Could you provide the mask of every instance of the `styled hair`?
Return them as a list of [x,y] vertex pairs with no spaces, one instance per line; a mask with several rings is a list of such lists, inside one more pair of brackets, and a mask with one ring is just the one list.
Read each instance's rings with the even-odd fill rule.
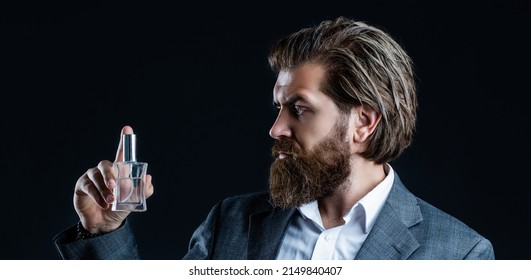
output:
[[268,57],[271,68],[276,72],[293,69],[307,63],[316,63],[325,67],[326,73],[321,85],[321,90],[334,100],[340,111],[344,113],[348,112],[355,106],[369,106],[382,115],[381,120],[367,141],[367,149],[360,155],[379,164],[393,160],[411,143],[415,129],[417,100],[412,61],[402,47],[385,32],[368,24],[343,17],[332,20],[327,20],[314,27],[306,28],[280,39],[271,49]]

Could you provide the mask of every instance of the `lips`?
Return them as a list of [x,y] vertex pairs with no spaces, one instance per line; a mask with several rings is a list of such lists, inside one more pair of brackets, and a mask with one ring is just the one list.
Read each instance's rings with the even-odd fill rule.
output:
[[272,148],[272,157],[276,160],[285,160],[290,158],[297,157],[296,156],[298,152],[295,147],[294,142],[286,138],[282,138],[278,140],[277,140]]
[[289,154],[282,152],[279,153],[277,158],[281,160],[286,158],[290,156]]
[[294,155],[294,154],[289,152],[279,151],[278,153],[277,151],[275,158],[280,159],[278,160],[282,160],[293,157]]

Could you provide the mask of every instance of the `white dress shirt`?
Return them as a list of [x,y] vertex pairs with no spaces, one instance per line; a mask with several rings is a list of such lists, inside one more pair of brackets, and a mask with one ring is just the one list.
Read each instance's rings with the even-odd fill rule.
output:
[[361,199],[343,216],[344,224],[330,229],[325,229],[320,214],[317,201],[313,201],[297,208],[298,210],[288,226],[283,239],[277,259],[297,260],[312,259],[354,259],[364,241],[372,228],[377,217],[387,198],[392,186],[394,179],[394,172],[390,165],[387,164],[388,170],[387,175],[383,181]]

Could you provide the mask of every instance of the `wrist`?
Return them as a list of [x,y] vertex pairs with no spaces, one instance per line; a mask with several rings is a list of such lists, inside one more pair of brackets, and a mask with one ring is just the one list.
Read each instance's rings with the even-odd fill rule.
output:
[[83,224],[79,221],[76,226],[77,236],[76,235],[76,240],[83,240],[100,236],[106,234],[103,232],[95,233],[91,233],[91,232],[84,228]]
[[88,227],[84,225],[83,220],[81,220],[76,224],[76,229],[77,233],[76,240],[82,240],[101,236],[111,232],[120,228],[125,222],[125,220],[121,223],[117,225],[113,225],[99,226],[101,227],[96,226]]
[[95,223],[81,217],[79,223],[80,226],[86,231],[91,234],[103,234],[111,232],[121,227],[125,220],[118,222],[114,222],[100,223],[102,222]]

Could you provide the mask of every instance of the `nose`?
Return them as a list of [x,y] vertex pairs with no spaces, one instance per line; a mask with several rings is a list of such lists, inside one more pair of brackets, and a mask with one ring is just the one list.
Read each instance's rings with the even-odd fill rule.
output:
[[277,140],[281,138],[282,137],[288,137],[288,138],[292,136],[292,132],[289,123],[289,116],[285,111],[284,109],[280,109],[277,117],[269,132],[269,134],[272,138]]

